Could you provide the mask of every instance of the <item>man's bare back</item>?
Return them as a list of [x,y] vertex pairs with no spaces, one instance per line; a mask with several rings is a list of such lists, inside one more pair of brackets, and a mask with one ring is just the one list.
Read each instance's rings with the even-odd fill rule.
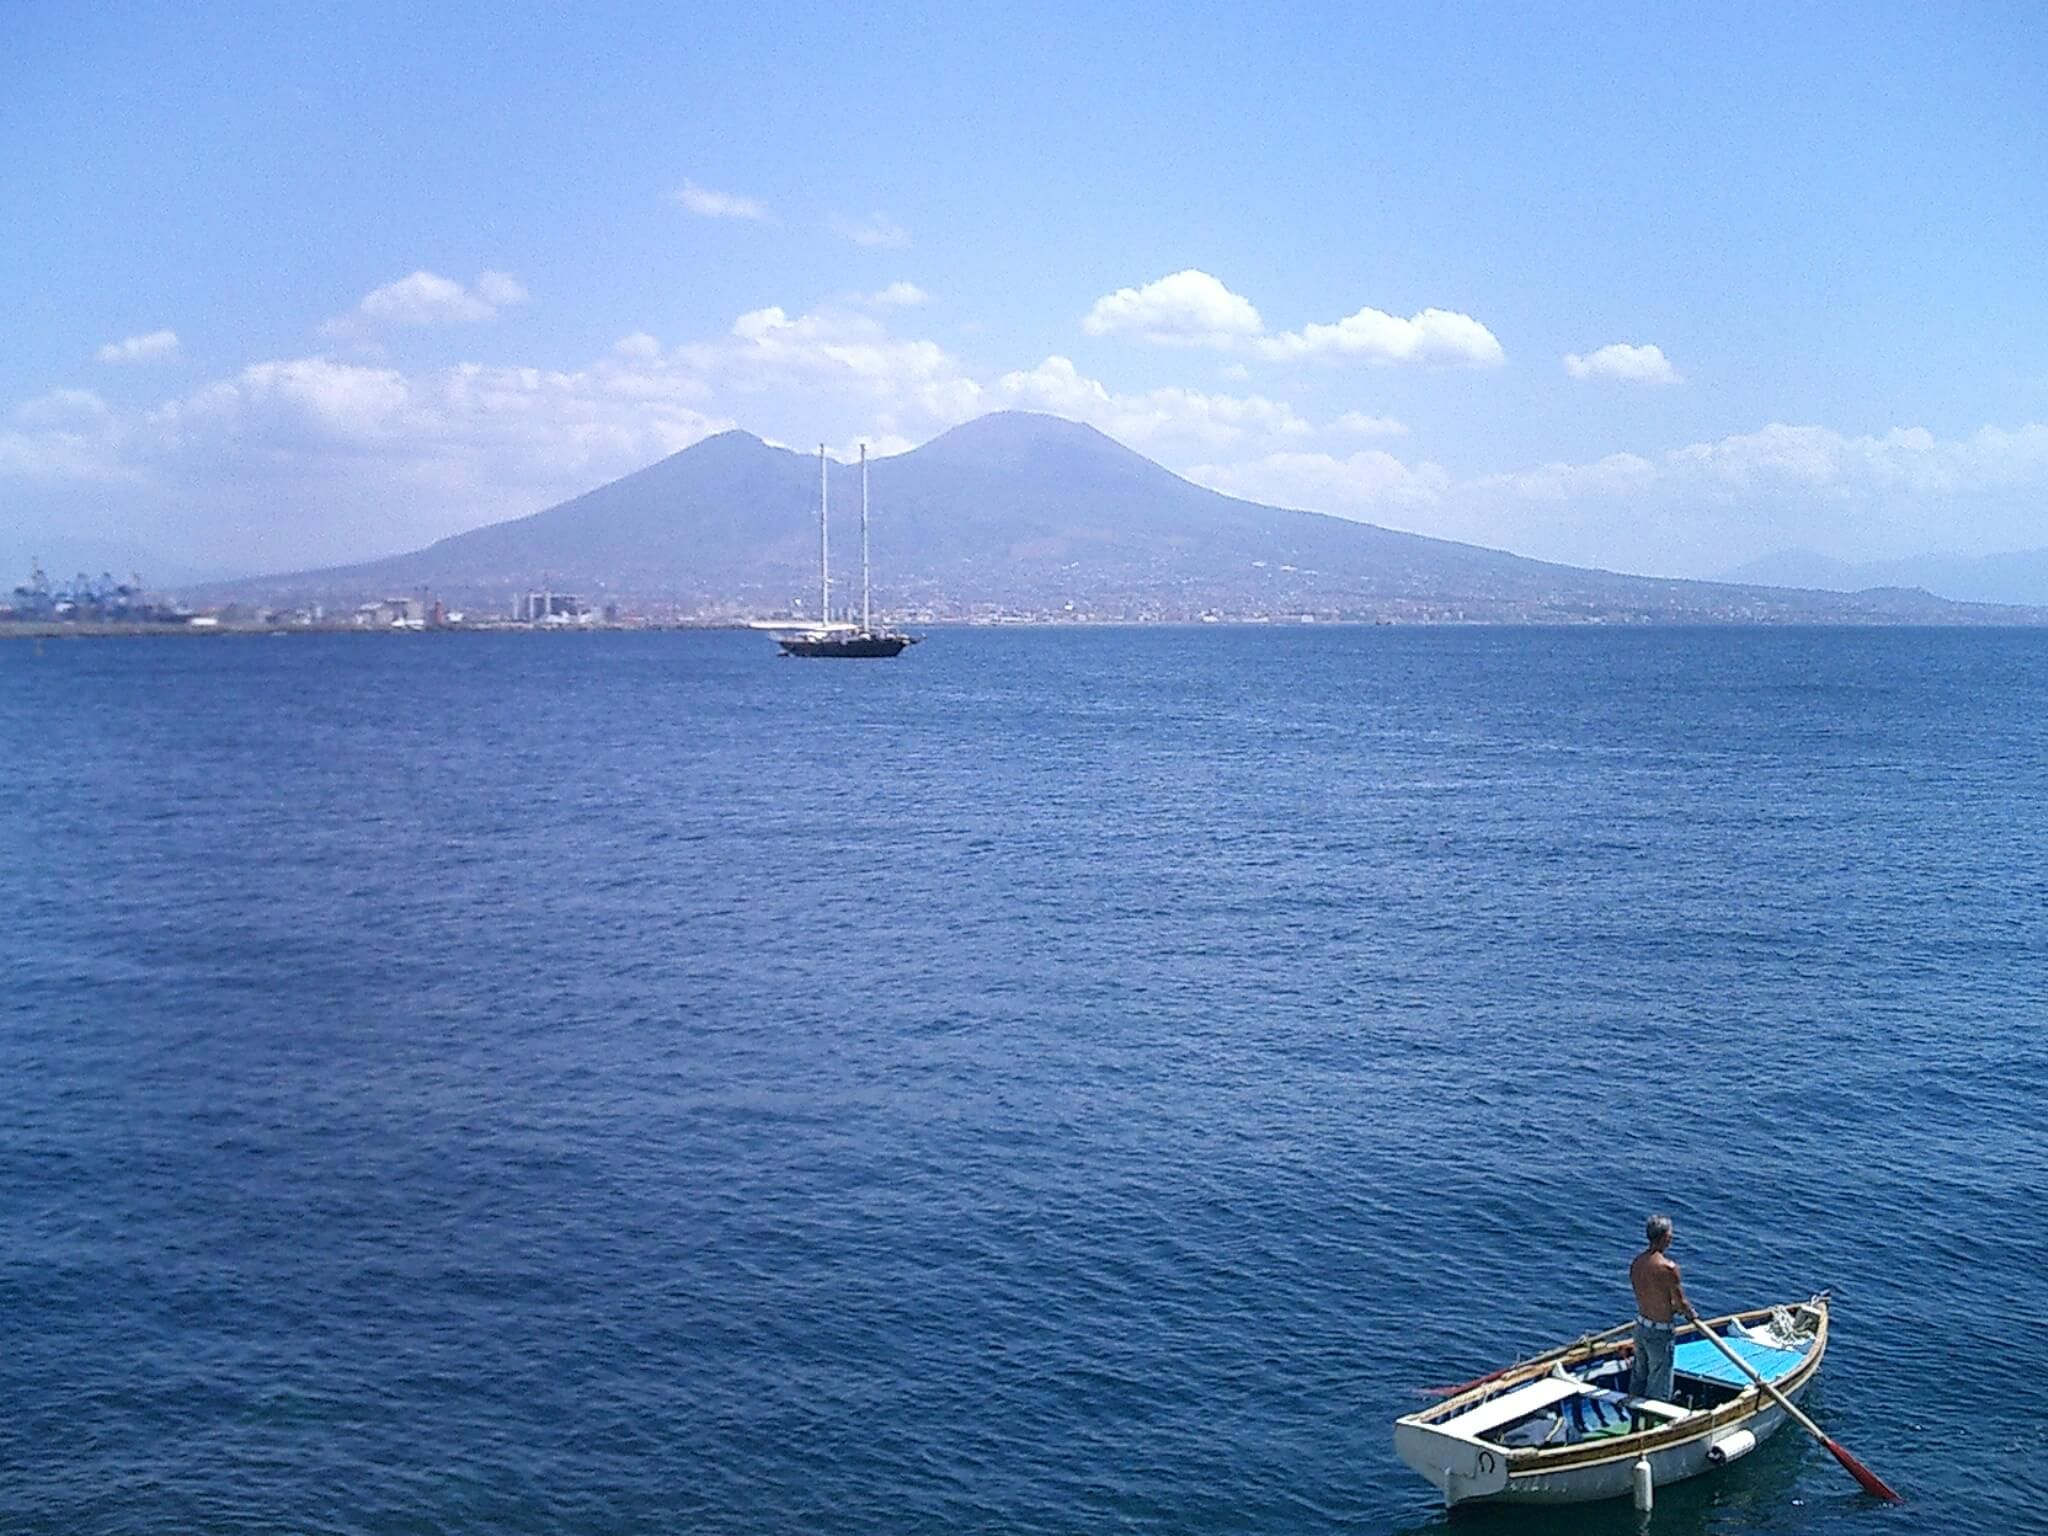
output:
[[1690,1317],[1697,1317],[1684,1293],[1680,1268],[1665,1252],[1663,1243],[1644,1249],[1630,1264],[1629,1274],[1640,1316],[1652,1322],[1669,1323],[1679,1311]]

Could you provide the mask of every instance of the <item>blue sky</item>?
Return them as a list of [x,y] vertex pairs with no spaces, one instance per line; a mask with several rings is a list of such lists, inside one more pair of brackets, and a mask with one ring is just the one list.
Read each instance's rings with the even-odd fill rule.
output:
[[1790,546],[1851,558],[2048,545],[2048,36],[2032,8],[1728,7],[1703,20],[1674,7],[956,7],[78,6],[15,0],[0,19],[0,558],[266,569],[385,553],[551,503],[732,424],[787,443],[908,447],[982,411],[1020,405],[1088,419],[1176,470],[1237,493],[1582,564],[1699,575]]

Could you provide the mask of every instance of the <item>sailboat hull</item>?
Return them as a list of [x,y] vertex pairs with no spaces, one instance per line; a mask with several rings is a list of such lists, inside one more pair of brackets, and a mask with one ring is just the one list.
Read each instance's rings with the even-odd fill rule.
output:
[[895,657],[916,640],[911,636],[888,634],[857,634],[845,636],[788,636],[779,641],[784,654],[801,657],[866,659]]

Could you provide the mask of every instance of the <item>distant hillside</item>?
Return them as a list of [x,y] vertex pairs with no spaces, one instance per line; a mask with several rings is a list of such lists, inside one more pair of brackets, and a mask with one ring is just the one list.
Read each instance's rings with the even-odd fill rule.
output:
[[[1010,412],[968,422],[914,451],[871,464],[875,599],[889,611],[944,618],[1003,612],[1102,618],[1313,615],[1330,618],[1966,621],[1990,616],[1917,593],[1828,594],[1634,577],[1555,565],[1323,515],[1257,505],[1193,485],[1089,427],[1049,416]],[[239,584],[232,594],[258,600],[357,599],[430,589],[453,602],[502,610],[513,593],[541,584],[663,611],[759,616],[816,612],[817,461],[734,430],[543,512],[451,537],[415,553],[371,563]],[[837,464],[829,470],[837,603],[856,586],[858,470]]]
[[1840,561],[1805,550],[1781,551],[1726,572],[1724,579],[1733,582],[1853,593],[1877,587],[1919,588],[1937,596],[1961,602],[2048,606],[2048,548],[1977,557],[1931,554],[1891,560],[1856,563]]

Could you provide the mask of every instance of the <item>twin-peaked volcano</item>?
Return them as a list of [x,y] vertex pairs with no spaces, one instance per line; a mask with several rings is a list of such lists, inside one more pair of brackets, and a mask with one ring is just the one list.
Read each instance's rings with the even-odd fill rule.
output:
[[[1763,619],[1964,619],[1975,612],[1914,593],[1825,594],[1633,577],[1561,566],[1324,515],[1263,506],[1198,487],[1089,427],[1052,416],[1006,411],[959,426],[908,454],[871,461],[873,586],[879,610],[948,616],[1003,611],[1117,618],[1319,614],[1333,617]],[[732,430],[547,510],[445,539],[422,551],[373,563],[246,584],[273,593],[374,596],[428,587],[451,600],[490,606],[540,583],[668,610],[759,615],[816,610],[817,460]],[[830,465],[835,572],[850,575],[857,555],[858,468]]]

